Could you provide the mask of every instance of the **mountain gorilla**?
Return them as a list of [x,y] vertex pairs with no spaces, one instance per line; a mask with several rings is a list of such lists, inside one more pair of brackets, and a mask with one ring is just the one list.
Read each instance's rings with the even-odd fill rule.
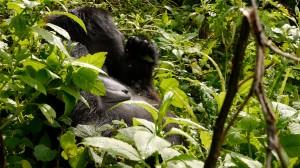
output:
[[[113,22],[111,17],[106,11],[99,9],[86,7],[72,10],[70,12],[80,18],[84,23],[87,29],[87,33],[74,21],[65,15],[51,16],[47,20],[48,22],[59,26],[66,30],[71,35],[71,40],[79,43],[71,53],[72,56],[79,57],[88,53],[92,54],[103,51],[108,52],[104,68],[111,77],[107,77],[99,76],[106,88],[106,96],[96,96],[86,92],[82,92],[82,94],[90,104],[90,108],[86,107],[83,102],[78,102],[73,112],[73,120],[74,124],[94,124],[101,125],[112,122],[112,120],[124,120],[128,125],[132,125],[132,117],[140,118],[152,120],[151,115],[143,109],[134,105],[124,104],[110,111],[109,110],[111,107],[125,100],[141,100],[150,103],[158,108],[160,101],[152,85],[152,73],[158,59],[158,53],[156,48],[152,43],[141,37],[130,37],[124,46],[124,38]],[[167,139],[171,142],[177,144],[182,142],[181,138],[174,136],[169,136]],[[167,130],[177,125],[169,124],[166,129]],[[173,115],[168,113],[168,116],[176,117]]]

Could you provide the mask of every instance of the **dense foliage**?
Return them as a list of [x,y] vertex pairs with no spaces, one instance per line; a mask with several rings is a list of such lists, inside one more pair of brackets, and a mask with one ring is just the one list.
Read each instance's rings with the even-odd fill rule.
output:
[[[181,1],[163,0],[159,2],[147,0],[119,0],[105,1],[57,0],[53,1],[43,0],[0,0],[0,149],[5,148],[1,151],[0,166],[29,168],[34,167],[149,167],[154,165],[158,167],[201,167],[206,159],[211,143],[214,125],[228,88],[228,77],[231,72],[231,61],[241,23],[242,15],[239,9],[251,5],[243,0],[203,0],[199,1],[185,0]],[[154,41],[160,49],[160,63],[154,73],[155,85],[162,98],[162,104],[159,110],[148,104],[132,101],[126,102],[145,108],[155,118],[154,122],[135,118],[132,127],[128,127],[121,121],[117,121],[113,124],[100,127],[93,125],[81,125],[72,128],[70,114],[75,104],[79,101],[87,102],[80,94],[81,89],[97,95],[105,95],[105,89],[102,83],[97,77],[99,73],[106,74],[101,70],[105,57],[105,52],[74,59],[68,55],[74,44],[70,44],[69,35],[58,27],[45,22],[46,16],[53,14],[67,14],[65,10],[83,6],[94,6],[111,11],[117,25],[125,35],[143,35]],[[286,58],[268,49],[265,60],[264,89],[276,115],[278,134],[282,145],[289,158],[289,167],[300,167],[300,86],[300,63]],[[263,167],[266,159],[266,124],[258,99],[251,98],[236,119],[235,123],[228,132],[218,162],[219,167]],[[262,0],[259,5],[259,14],[266,36],[285,53],[292,53],[300,57],[300,22],[299,1],[288,1]],[[245,99],[253,82],[256,50],[254,37],[250,37],[247,47],[237,96],[235,97],[229,118],[233,115]],[[180,117],[173,119],[167,119],[166,123],[179,123],[180,129],[174,128],[168,132],[163,132],[162,119],[168,110]],[[169,134],[179,134],[187,138],[187,145],[172,145],[162,138]],[[65,105],[64,111],[55,111],[53,107],[45,101],[54,98],[60,99]],[[101,132],[113,127],[116,131],[113,137],[101,137]],[[272,162],[272,167],[280,167],[280,163],[275,153]],[[80,23],[79,18],[72,18]],[[4,158],[6,163],[1,163]]]

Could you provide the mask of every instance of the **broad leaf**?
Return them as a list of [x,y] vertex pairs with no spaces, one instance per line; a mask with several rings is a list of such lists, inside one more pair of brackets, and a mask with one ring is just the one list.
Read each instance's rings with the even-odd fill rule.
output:
[[87,30],[84,23],[80,18],[75,15],[70,13],[64,12],[54,11],[56,12],[52,12],[49,14],[54,15],[64,15],[70,18],[77,23],[78,23],[81,28],[87,33]]
[[55,157],[57,153],[55,150],[52,150],[48,147],[42,144],[38,145],[34,147],[34,151],[33,153],[36,159],[40,161],[44,161],[44,162],[53,160]]
[[137,101],[130,100],[126,101],[119,103],[116,105],[110,108],[109,111],[111,111],[116,108],[124,104],[135,105],[144,109],[151,114],[152,117],[154,121],[156,121],[158,117],[158,110],[150,104],[144,101]]
[[167,117],[164,126],[168,125],[166,124],[174,123],[187,126],[191,126],[201,130],[207,130],[206,128],[194,122],[189,119],[179,118],[175,118]]
[[144,131],[138,131],[134,136],[134,140],[137,148],[139,151],[143,159],[147,158],[153,154],[154,153],[159,151],[163,149],[171,146],[171,144],[167,141],[166,140],[155,135],[155,134]]
[[48,121],[48,122],[52,124],[54,123],[54,119],[56,118],[56,113],[55,111],[50,105],[46,104],[39,104],[38,106],[41,111]]
[[108,53],[104,52],[99,52],[92,55],[89,55],[83,56],[78,59],[78,61],[90,64],[95,66],[99,68],[102,68],[103,65],[106,57],[104,56]]
[[60,144],[63,149],[66,149],[71,146],[75,145],[76,142],[75,137],[75,135],[71,132],[69,131],[67,132],[61,136],[59,142],[60,140]]
[[130,145],[129,144],[122,141],[111,138],[103,137],[88,137],[90,138],[85,138],[82,143],[85,145],[98,148],[109,153],[113,155],[118,155],[126,158],[130,160],[137,161],[141,160],[141,159],[137,151]]
[[161,156],[163,160],[164,161],[168,160],[176,156],[179,156],[180,154],[177,150],[170,148],[165,148],[161,150],[160,149],[159,153]]
[[118,129],[119,134],[117,135],[129,142],[133,141],[135,133],[139,131],[151,132],[146,128],[141,126],[131,126],[133,127],[121,128],[123,129]]
[[286,151],[288,155],[288,156],[293,157],[299,157],[300,155],[300,134],[292,134],[288,135],[282,135],[280,136],[280,140],[282,145]]
[[239,167],[254,168],[262,168],[263,166],[259,161],[253,160],[253,159],[243,155],[236,153],[231,153],[231,156],[234,163]]
[[69,54],[65,48],[60,38],[48,31],[44,29],[37,27],[33,27],[35,28],[32,28],[34,32],[38,33],[39,35],[49,43],[58,47],[64,54],[69,56]]
[[56,25],[49,23],[46,24],[46,25],[53,29],[53,30],[61,35],[68,40],[71,40],[70,36],[68,32],[62,28]]
[[42,83],[39,81],[35,79],[30,77],[31,76],[24,76],[18,75],[17,78],[18,78],[28,85],[32,87],[38,91],[44,94],[44,95],[48,94],[46,92],[46,90]]
[[141,125],[147,128],[152,132],[155,132],[155,127],[154,123],[145,119],[135,118],[133,118],[133,125],[136,126]]

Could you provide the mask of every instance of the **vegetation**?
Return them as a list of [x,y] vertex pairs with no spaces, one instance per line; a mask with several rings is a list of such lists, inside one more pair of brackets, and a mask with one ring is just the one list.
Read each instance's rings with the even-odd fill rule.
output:
[[[20,167],[24,168],[37,167],[144,167],[193,167],[223,167],[300,167],[300,86],[300,22],[299,1],[288,1],[262,0],[258,5],[258,10],[248,10],[252,4],[241,0],[203,0],[199,1],[185,0],[181,1],[163,0],[159,2],[148,0],[122,0],[101,1],[61,0],[50,1],[46,0],[0,0],[0,158],[0,167]],[[100,127],[92,125],[82,125],[72,128],[70,114],[77,101],[85,101],[79,90],[85,90],[97,95],[103,95],[106,91],[98,77],[98,73],[105,73],[101,70],[105,57],[105,53],[99,53],[76,59],[70,57],[69,52],[74,45],[70,45],[68,34],[59,28],[45,22],[45,16],[81,6],[93,6],[110,10],[120,30],[126,35],[143,35],[154,41],[161,51],[160,63],[154,73],[155,85],[162,98],[162,103],[159,110],[147,104],[133,101],[123,103],[133,103],[146,109],[156,119],[152,122],[137,118],[133,119],[134,126],[128,127],[121,121],[116,121],[113,125]],[[178,123],[181,127],[164,133],[162,119],[168,110],[180,117],[174,119],[168,118],[166,123]],[[65,104],[65,111],[57,111],[43,100],[54,94]],[[172,145],[162,138],[170,134],[179,134],[187,138],[187,145]],[[113,137],[101,137],[101,132],[115,127],[116,131]],[[141,136],[148,140],[141,141]],[[210,149],[216,152],[209,154]]]

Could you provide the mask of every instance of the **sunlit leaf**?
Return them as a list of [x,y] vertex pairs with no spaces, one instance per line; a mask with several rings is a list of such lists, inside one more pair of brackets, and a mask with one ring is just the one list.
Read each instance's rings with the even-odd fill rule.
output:
[[64,54],[69,56],[69,54],[63,44],[60,38],[48,31],[44,29],[38,27],[35,27],[31,29],[38,34],[49,43],[58,47]]
[[152,132],[155,132],[155,126],[153,122],[143,119],[137,118],[133,118],[133,125],[136,126],[141,125],[147,128]]
[[80,18],[75,15],[71,13],[63,12],[56,11],[49,13],[52,15],[64,15],[70,18],[77,23],[78,23],[81,28],[87,33],[87,31],[86,27],[84,23]]
[[127,100],[129,101],[125,101],[121,103],[119,103],[116,105],[110,108],[109,111],[111,111],[116,108],[124,104],[134,105],[140,107],[144,109],[151,114],[151,115],[155,122],[156,119],[157,121],[158,115],[158,110],[154,107],[148,103],[144,101],[139,101]]
[[54,31],[58,33],[64,37],[69,40],[71,40],[71,39],[68,32],[60,27],[56,25],[49,23],[45,24],[54,30]]
[[89,138],[84,138],[82,143],[85,145],[101,149],[102,150],[114,155],[118,155],[126,158],[130,160],[137,161],[141,160],[141,159],[137,151],[130,145],[122,141],[111,138],[103,137],[87,137]]
[[55,111],[50,105],[46,104],[39,104],[38,106],[41,111],[46,118],[49,122],[49,123],[53,124],[54,122],[55,117],[56,119],[56,113]]
[[143,131],[139,131],[135,133],[134,138],[134,139],[136,146],[140,153],[143,159],[147,158],[153,154],[153,153],[163,149],[171,146],[171,144],[167,141],[155,135],[155,134]]
[[106,59],[105,55],[108,53],[104,52],[99,52],[92,55],[89,55],[83,56],[78,59],[78,61],[90,64],[95,66],[99,68],[101,68],[103,65],[105,61],[105,57]]

